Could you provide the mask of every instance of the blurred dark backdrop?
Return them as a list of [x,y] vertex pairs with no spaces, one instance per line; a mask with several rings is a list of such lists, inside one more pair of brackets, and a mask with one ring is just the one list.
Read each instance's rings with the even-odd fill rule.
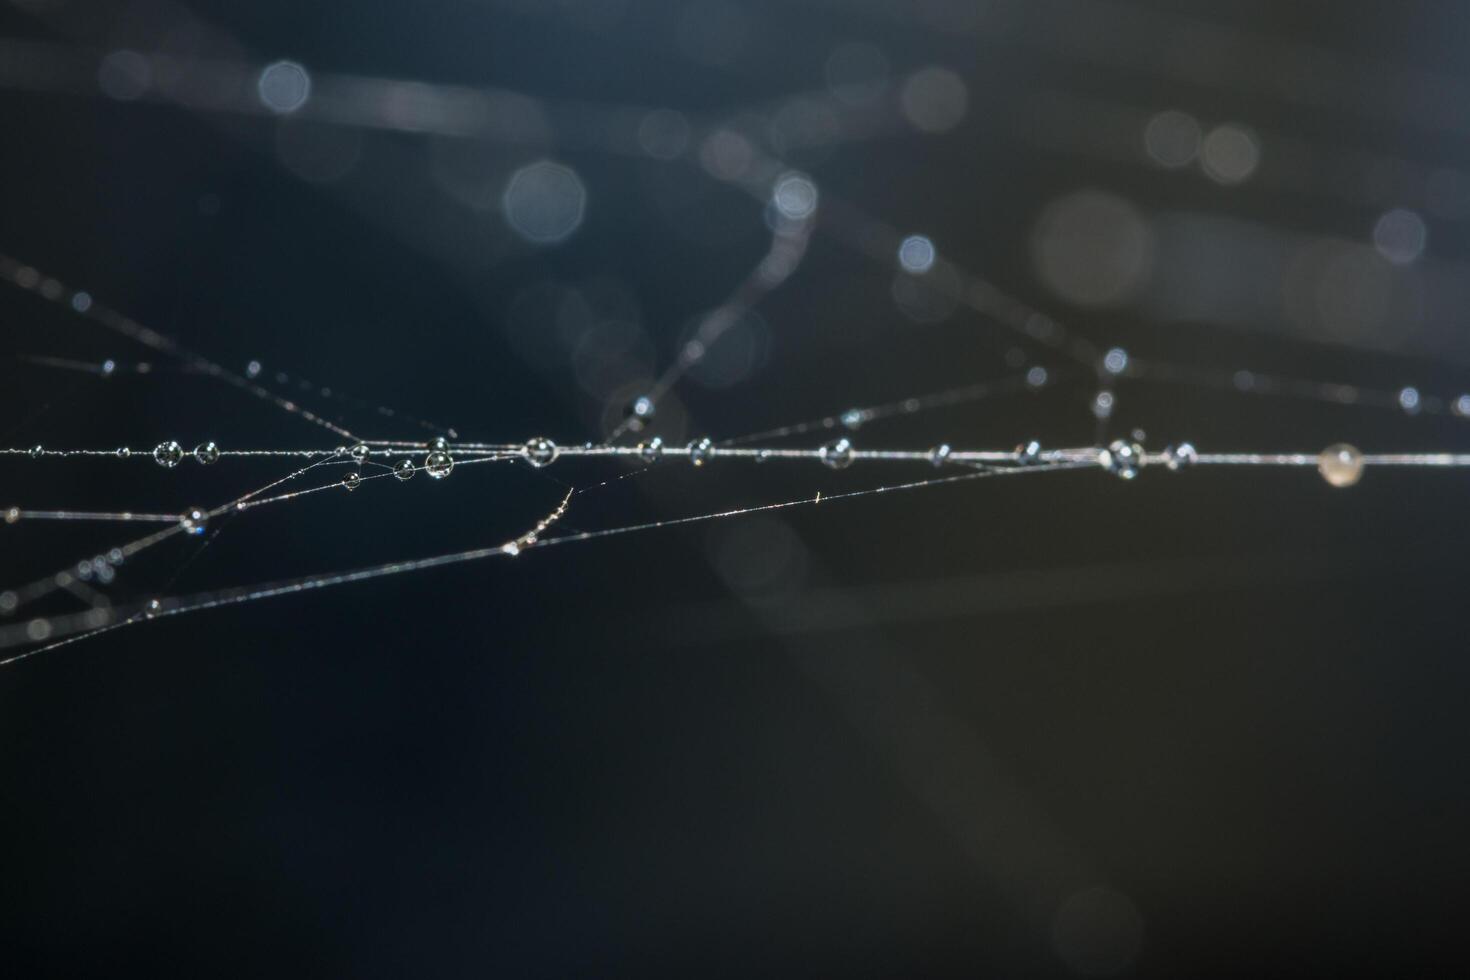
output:
[[[0,954],[7,976],[312,972],[344,976],[1342,974],[1460,959],[1466,846],[1463,475],[1372,470],[1349,492],[1302,471],[1145,473],[1129,485],[1095,471],[978,481],[637,534],[147,623],[0,670]],[[732,133],[808,174],[824,196],[933,241],[942,256],[1050,314],[1096,345],[1193,365],[1456,396],[1470,355],[1457,302],[1467,250],[1466,8],[1458,4],[911,2],[108,4],[23,0],[0,13],[0,249],[238,370],[250,361],[492,441],[600,439],[632,390],[671,362],[698,315],[722,302],[768,248],[767,209],[719,171],[717,132]],[[823,233],[821,217],[804,262],[661,408],[654,433],[725,437],[1046,366],[1049,388],[863,427],[861,446],[1090,445],[1094,388],[1060,360]],[[496,543],[525,530],[565,492],[624,471],[570,459],[552,467],[462,466],[449,479],[324,493],[241,517],[192,562],[183,544],[119,571],[118,600],[280,578]],[[7,445],[325,446],[332,438],[205,379],[166,371],[105,379],[43,368],[15,354],[137,361],[141,351],[13,288],[2,299]],[[1222,450],[1453,450],[1467,446],[1462,419],[1124,380],[1107,431]],[[699,470],[671,464],[577,498],[566,525],[589,531],[873,485],[894,473],[715,462]],[[0,464],[1,505],[167,510],[229,499],[275,474],[228,461],[210,469],[17,460]],[[410,111],[393,127],[312,120],[332,76],[514,91],[504,138],[456,135]],[[563,242],[527,242],[506,219],[502,192],[516,170],[546,159],[575,172],[586,210]],[[6,584],[31,580],[132,535],[90,525],[19,523],[0,535]],[[284,58],[316,84],[300,113],[258,111],[254,73]],[[368,436],[419,439],[423,430],[330,401],[322,408]]]

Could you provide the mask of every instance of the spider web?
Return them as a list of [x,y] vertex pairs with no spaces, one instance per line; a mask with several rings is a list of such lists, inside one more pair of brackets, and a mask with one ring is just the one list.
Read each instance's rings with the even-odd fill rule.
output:
[[[16,302],[23,315],[66,327],[20,334],[16,365],[44,396],[23,406],[0,451],[11,474],[7,524],[114,534],[0,593],[0,649],[15,650],[1,664],[159,618],[476,561],[501,560],[660,529],[981,480],[1086,471],[1108,479],[1227,469],[1315,469],[1337,487],[1356,483],[1366,468],[1463,469],[1470,461],[1447,444],[1361,453],[1351,445],[1196,445],[1200,420],[1164,417],[1176,441],[1162,444],[1115,421],[1119,404],[1137,390],[1217,391],[1238,400],[1274,400],[1284,413],[1306,404],[1435,419],[1470,415],[1470,397],[1184,361],[1101,343],[957,261],[928,239],[874,217],[780,154],[782,139],[759,141],[721,120],[685,116],[670,108],[559,102],[528,94],[326,74],[311,75],[295,63],[112,52],[101,57],[67,44],[12,41],[14,86],[93,96],[96,76],[114,98],[185,106],[215,122],[241,116],[375,132],[513,145],[554,129],[557,145],[673,165],[734,192],[767,229],[765,248],[731,290],[714,294],[651,376],[613,398],[597,437],[463,432],[320,382],[253,361],[230,367],[20,258],[0,257],[0,280],[30,297]],[[844,250],[893,283],[894,299],[920,321],[959,315],[1006,340],[989,376],[745,432],[685,435],[693,420],[677,399],[686,381],[748,333],[749,318],[776,292],[800,286],[813,249]],[[189,583],[217,543],[273,512],[344,495],[391,514],[393,494],[449,481],[503,479],[507,470],[537,479],[544,499],[499,537],[467,546],[257,580],[234,580],[195,589]],[[47,414],[66,399],[69,383],[122,383],[158,396],[174,385],[206,385],[273,418],[255,431],[96,445],[47,433]],[[809,483],[839,481],[807,493],[666,513],[632,522],[598,511],[599,524],[582,526],[579,514],[627,485],[657,482],[682,466],[716,487],[731,467],[791,468]],[[1093,438],[1056,442],[1023,421],[1007,444],[884,441],[886,423],[914,424],[979,403],[1036,405],[1062,396]],[[52,504],[66,495],[32,476],[53,466],[113,488],[135,483],[146,498],[160,474],[182,486],[202,484],[193,505],[85,510]],[[856,108],[826,96],[844,135],[824,141],[837,152],[893,132],[904,111],[919,129],[946,130],[943,75],[933,75],[934,108],[897,107],[893,101]],[[537,245],[555,244],[566,198],[544,190],[575,173],[539,165],[516,172],[502,204],[514,224],[516,181],[541,182],[517,231]],[[654,130],[674,119],[685,130],[677,150],[664,151]],[[1148,136],[1160,117],[1147,115],[1129,124]],[[235,409],[222,400],[213,408],[221,422]],[[1076,152],[1101,152],[1084,141]]]

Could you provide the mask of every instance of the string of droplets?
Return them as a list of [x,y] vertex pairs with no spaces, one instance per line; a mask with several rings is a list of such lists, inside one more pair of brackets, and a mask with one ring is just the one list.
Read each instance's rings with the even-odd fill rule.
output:
[[[187,452],[177,440],[165,440],[150,451],[125,447],[114,450],[26,448],[0,449],[0,455],[29,459],[151,459],[164,469],[177,469],[189,455],[202,467],[226,460],[301,459],[304,467],[216,508],[192,507],[180,515],[30,510],[13,506],[3,513],[10,524],[23,519],[154,521],[172,525],[24,587],[0,592],[0,614],[12,614],[28,601],[61,589],[75,593],[93,608],[70,617],[38,617],[22,625],[0,626],[0,647],[45,644],[0,664],[130,622],[497,555],[519,555],[527,549],[794,506],[1000,475],[1098,468],[1130,481],[1151,466],[1173,471],[1203,465],[1316,467],[1330,485],[1344,487],[1358,483],[1366,466],[1468,467],[1470,456],[1441,453],[1367,454],[1342,443],[1316,453],[1202,453],[1186,442],[1150,453],[1139,435],[1092,446],[1047,450],[1033,440],[1009,450],[961,448],[943,444],[926,449],[859,449],[848,435],[809,449],[751,443],[838,428],[854,433],[869,421],[1045,387],[1068,373],[1035,363],[1015,375],[719,441],[704,436],[675,447],[654,436],[632,446],[614,444],[623,433],[642,433],[654,420],[658,400],[703,353],[685,350],[651,392],[631,400],[622,424],[605,443],[561,446],[542,436],[517,444],[461,441],[452,428],[428,441],[359,440],[329,449],[228,449],[206,440]],[[607,485],[609,480],[571,493],[533,529],[498,546],[187,597],[154,597],[139,607],[116,609],[86,583],[110,584],[123,561],[176,535],[204,536],[214,518],[342,487],[351,490],[388,475],[405,482],[421,470],[441,481],[459,466],[520,460],[539,470],[563,458],[619,459],[641,464],[643,473],[668,460],[685,459],[698,468],[715,461],[815,461],[835,471],[860,463],[919,464],[968,472],[766,505],[547,538],[543,533],[563,516],[574,494]],[[1090,406],[1102,432],[1114,406],[1116,382],[1127,379],[1403,410],[1406,414],[1470,414],[1470,394],[1449,400],[1419,395],[1417,387],[1388,392],[1239,371],[1219,372],[1132,358],[1119,347],[1101,351],[979,279],[961,278],[967,300],[975,309],[1085,367],[1100,383]],[[350,430],[262,386],[258,361],[237,375],[76,292],[30,268],[0,256],[0,277],[179,361],[187,370],[220,380],[312,425],[356,439]],[[327,463],[348,465],[348,471],[333,483],[266,494]],[[891,231],[853,212],[838,229],[870,241]],[[709,319],[704,341],[713,344],[728,318]],[[731,303],[753,303],[738,290]],[[322,396],[348,400],[324,388]],[[381,407],[379,416],[401,415]]]

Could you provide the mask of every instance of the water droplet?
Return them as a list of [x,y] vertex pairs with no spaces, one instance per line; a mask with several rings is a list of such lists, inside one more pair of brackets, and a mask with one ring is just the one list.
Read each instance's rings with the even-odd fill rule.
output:
[[535,437],[525,443],[523,450],[524,458],[534,467],[539,468],[549,465],[558,458],[560,450],[554,442],[544,437]]
[[656,407],[652,398],[646,395],[642,395],[632,400],[624,411],[625,423],[628,429],[635,432],[640,432],[654,418]]
[[399,461],[394,465],[393,470],[394,476],[401,481],[406,481],[410,479],[414,476],[416,469],[411,460],[405,459]]
[[856,408],[852,408],[843,413],[840,418],[843,425],[849,429],[854,431],[858,430],[867,419],[867,415],[863,410]]
[[1326,448],[1318,455],[1318,471],[1332,487],[1351,487],[1360,481],[1365,464],[1361,452],[1354,446],[1344,443],[1339,443]]
[[1041,446],[1038,441],[1032,440],[1018,446],[1015,451],[1017,462],[1023,465],[1031,465],[1040,462],[1041,456]]
[[44,451],[43,447],[38,444],[30,448],[28,452],[28,456],[33,459],[39,458],[43,455]]
[[247,378],[252,379],[258,377],[262,370],[262,366],[260,362],[256,360],[252,360],[247,364],[245,372]]
[[1035,365],[1028,370],[1025,377],[1026,383],[1031,389],[1038,389],[1046,385],[1049,376],[1046,368],[1040,365]]
[[1124,480],[1132,480],[1137,476],[1143,464],[1143,449],[1138,444],[1117,439],[1101,454],[1100,461],[1103,466],[1115,475]]
[[146,618],[152,618],[159,614],[162,610],[162,603],[158,598],[148,599],[144,606],[144,614]]
[[641,443],[637,446],[639,457],[642,461],[650,464],[657,461],[663,452],[663,439],[655,437],[645,443]]
[[1421,397],[1419,391],[1410,385],[1401,389],[1398,395],[1398,404],[1409,415],[1417,414],[1421,407]]
[[928,455],[930,463],[937,468],[941,467],[948,463],[952,454],[952,448],[947,444],[941,444],[930,450]]
[[342,478],[341,482],[344,488],[350,491],[355,489],[361,484],[362,480],[361,475],[354,470],[345,474]]
[[1130,357],[1125,350],[1121,348],[1115,347],[1106,352],[1103,361],[1104,370],[1113,375],[1122,375],[1127,368]]
[[180,518],[180,525],[187,534],[194,535],[201,535],[205,532],[208,520],[208,513],[201,508],[195,507],[186,511]]
[[758,464],[762,464],[768,461],[772,456],[771,450],[767,449],[760,449],[755,456],[755,462]]
[[690,461],[696,467],[702,466],[715,455],[715,448],[713,442],[707,437],[690,442],[687,447]]
[[6,510],[5,515],[6,523],[13,524],[20,520],[21,512],[19,507],[13,506]]
[[367,459],[370,453],[370,449],[367,445],[359,443],[351,447],[349,454],[354,461],[361,462]]
[[450,474],[454,465],[454,461],[449,453],[441,451],[432,451],[425,457],[424,469],[432,479],[442,479]]
[[210,441],[199,445],[195,447],[193,454],[197,461],[203,465],[210,465],[216,463],[220,457],[220,452],[217,446],[214,442]]
[[101,363],[100,372],[103,377],[110,377],[116,372],[116,362],[110,358]]
[[1115,399],[1112,391],[1104,390],[1098,392],[1093,399],[1091,410],[1095,417],[1099,419],[1105,419],[1110,417],[1114,409]]
[[120,459],[126,459],[131,457],[131,450],[126,447],[120,447],[115,452],[116,457]]
[[854,459],[852,442],[845,438],[840,438],[822,446],[819,452],[819,458],[824,465],[831,469],[837,470],[844,469],[851,465]]
[[437,436],[427,442],[427,448],[432,452],[447,452],[449,448],[448,440],[443,436]]
[[170,440],[159,444],[153,452],[153,458],[158,465],[171,469],[177,466],[182,459],[184,454],[182,447],[175,441]]
[[1165,464],[1170,471],[1177,471],[1182,468],[1195,465],[1198,455],[1196,449],[1191,443],[1185,442],[1176,446],[1169,446],[1164,450]]

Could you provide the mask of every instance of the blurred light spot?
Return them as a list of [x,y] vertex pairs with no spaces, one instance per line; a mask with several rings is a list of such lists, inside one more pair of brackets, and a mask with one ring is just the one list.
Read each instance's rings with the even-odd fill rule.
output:
[[915,128],[925,133],[939,133],[953,129],[962,121],[967,111],[968,93],[964,80],[951,70],[930,66],[917,72],[906,81],[901,94],[901,102],[904,115]]
[[1037,365],[1030,368],[1026,374],[1026,382],[1028,386],[1034,389],[1043,387],[1048,381],[1048,373],[1046,367]]
[[1105,887],[1093,887],[1077,891],[1063,902],[1053,919],[1052,936],[1055,952],[1073,971],[1086,976],[1110,976],[1123,971],[1131,965],[1142,943],[1143,922],[1135,906],[1125,895]]
[[695,61],[712,66],[723,66],[732,63],[743,50],[749,31],[748,17],[740,7],[722,0],[697,0],[685,7],[675,34],[676,45],[682,52]]
[[1115,347],[1106,352],[1103,362],[1103,366],[1108,373],[1115,375],[1120,375],[1126,370],[1129,359],[1127,352],[1120,348]]
[[1398,395],[1398,402],[1401,408],[1408,414],[1417,414],[1421,407],[1421,396],[1416,388],[1409,386],[1401,389]]
[[849,105],[859,105],[873,102],[882,97],[888,87],[890,67],[887,58],[877,46],[863,42],[854,42],[840,45],[832,50],[825,63],[824,73],[829,92],[838,100]]
[[923,274],[930,271],[936,259],[936,250],[931,240],[924,235],[911,235],[904,239],[898,248],[898,260],[904,270],[913,274]]
[[1145,149],[1151,159],[1159,165],[1169,168],[1179,168],[1189,164],[1198,156],[1201,140],[1201,129],[1195,117],[1181,111],[1169,110],[1154,115],[1147,123],[1144,134]]
[[1408,265],[1418,259],[1424,251],[1427,241],[1427,228],[1422,218],[1416,213],[1407,209],[1397,208],[1387,212],[1378,219],[1373,230],[1373,242],[1380,255],[1395,265]]
[[682,154],[687,147],[689,139],[689,125],[684,116],[677,111],[666,109],[656,109],[646,114],[640,123],[638,130],[639,145],[646,154],[659,160],[671,160]]
[[71,305],[74,310],[79,313],[84,313],[88,311],[92,304],[92,299],[88,293],[84,291],[78,291],[73,296],[71,300]]
[[1470,394],[1463,394],[1458,397],[1454,403],[1453,408],[1454,413],[1461,416],[1470,416]]
[[[746,380],[766,363],[770,346],[770,329],[764,318],[754,311],[745,311],[723,328],[712,331],[708,329],[709,316],[698,321],[688,333],[681,357],[688,366],[688,378],[705,387],[716,389],[728,388]],[[724,311],[716,311],[713,316],[727,315]]]
[[1106,419],[1110,417],[1115,406],[1115,398],[1112,392],[1107,390],[1101,390],[1095,395],[1091,407],[1092,414],[1099,419]]
[[278,126],[276,134],[276,155],[281,165],[297,176],[312,183],[330,183],[347,175],[356,165],[361,155],[362,139],[358,131],[349,128],[283,120]]
[[146,93],[152,82],[152,67],[147,58],[135,51],[129,50],[118,50],[108,54],[99,62],[98,81],[101,92],[111,98],[124,101],[136,100]]
[[738,180],[747,173],[753,158],[753,150],[748,140],[740,133],[727,129],[719,129],[709,135],[702,143],[700,149],[700,161],[705,170],[718,179],[728,181]]
[[573,371],[580,387],[588,394],[599,399],[606,399],[635,385],[644,384],[654,369],[655,353],[653,345],[639,324],[621,320],[604,320],[591,326],[580,334],[572,354]]
[[1099,191],[1086,190],[1067,195],[1047,205],[1038,219],[1032,238],[1033,257],[1040,279],[1061,298],[1080,306],[1107,306],[1123,302],[1151,278],[1154,257],[1154,236],[1147,222],[1128,201]]
[[1223,124],[1211,130],[1204,139],[1201,150],[1201,159],[1204,172],[1213,179],[1222,184],[1237,184],[1249,178],[1259,165],[1260,150],[1257,140],[1250,132],[1235,124]]
[[731,590],[743,598],[760,603],[774,603],[790,599],[802,588],[807,576],[807,549],[788,525],[774,517],[759,515],[735,525],[715,525],[708,537],[709,556],[714,566]]
[[[1395,273],[1375,251],[1365,246],[1327,242],[1310,249],[1292,268],[1287,289],[1306,292],[1308,317],[1306,322],[1327,336],[1339,342],[1381,342],[1383,332],[1390,320],[1395,287]],[[1296,302],[1289,293],[1288,302]]]
[[262,104],[274,112],[285,114],[294,112],[301,108],[309,98],[311,85],[309,76],[305,68],[291,61],[278,61],[263,68],[257,82],[257,91]]
[[818,194],[816,186],[806,175],[798,173],[788,173],[778,179],[774,188],[772,200],[776,208],[784,217],[794,220],[805,219],[815,212],[817,206]]
[[534,244],[552,244],[565,240],[581,225],[584,216],[586,201],[585,187],[576,173],[565,165],[542,160],[523,167],[513,174],[505,190],[503,204],[506,221],[521,236]]

